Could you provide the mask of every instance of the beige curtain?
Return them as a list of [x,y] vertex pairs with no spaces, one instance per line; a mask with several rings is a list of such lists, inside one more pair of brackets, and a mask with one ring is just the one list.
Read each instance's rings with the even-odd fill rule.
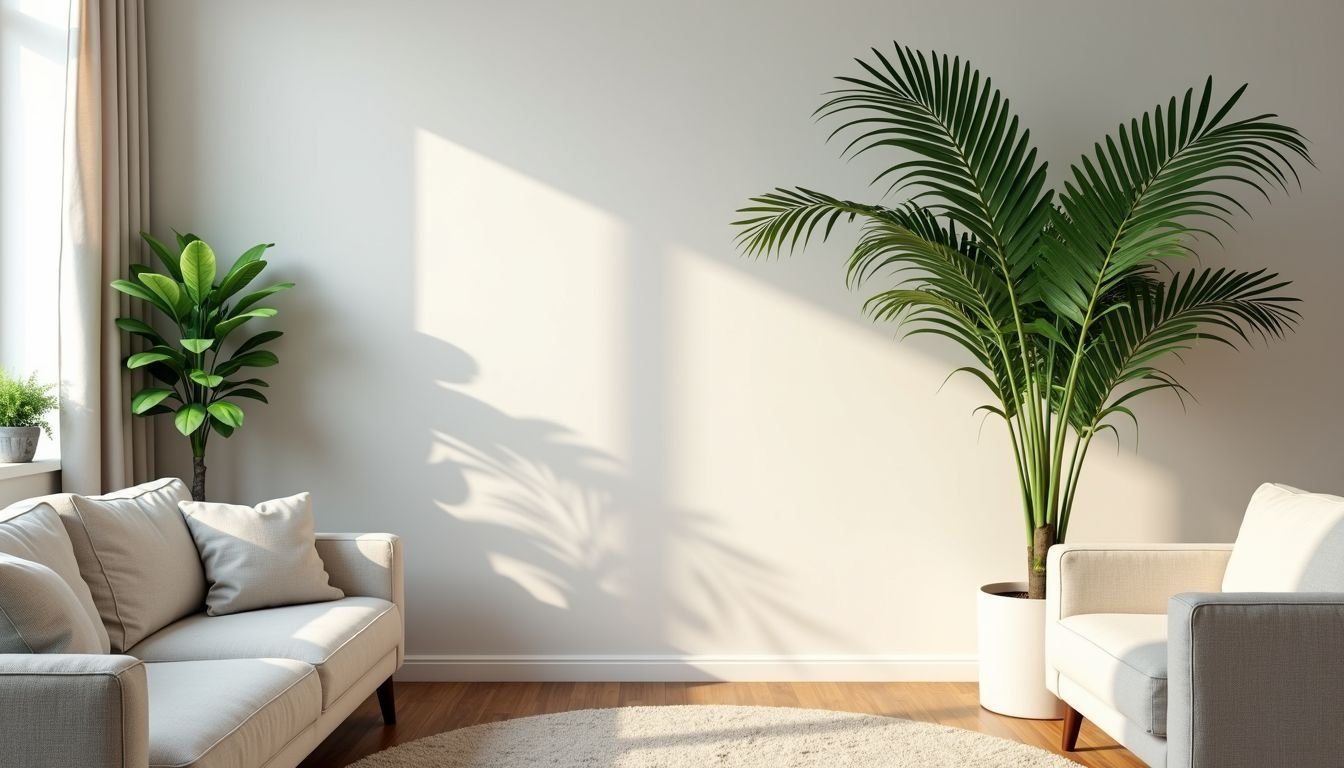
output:
[[130,264],[142,261],[139,232],[149,227],[144,0],[73,0],[66,116],[65,203],[60,285],[60,356],[63,400],[60,421],[63,491],[93,494],[145,481],[153,476],[152,428],[149,420],[130,416],[129,397],[141,383],[137,372],[135,382],[122,365],[127,343],[113,319],[144,311],[108,287],[109,281],[127,276]]

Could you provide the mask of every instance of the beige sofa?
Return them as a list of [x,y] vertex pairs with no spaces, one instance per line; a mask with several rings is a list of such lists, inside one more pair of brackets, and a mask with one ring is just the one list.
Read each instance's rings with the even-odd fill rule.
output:
[[[401,541],[392,534],[317,534],[316,546],[332,584],[347,596],[330,602],[278,607],[214,617],[204,614],[204,592],[197,603],[201,612],[172,621],[117,654],[0,654],[0,765],[18,767],[95,766],[113,768],[211,766],[285,768],[297,765],[360,704],[377,691],[385,721],[396,722],[391,678],[404,659],[404,601]],[[71,543],[71,497],[53,496],[14,504],[0,513],[0,551],[46,564],[88,601],[89,590],[78,574],[87,570],[87,553]]]
[[1236,544],[1070,544],[1051,547],[1048,562],[1046,650],[1046,686],[1067,704],[1062,749],[1073,750],[1082,717],[1087,719],[1154,768],[1311,768],[1344,765],[1344,663],[1339,652],[1344,640],[1344,499],[1266,484],[1252,498]]

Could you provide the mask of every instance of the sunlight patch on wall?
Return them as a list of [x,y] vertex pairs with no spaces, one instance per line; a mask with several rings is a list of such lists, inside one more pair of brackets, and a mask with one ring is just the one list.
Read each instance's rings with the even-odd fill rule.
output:
[[621,337],[626,234],[621,220],[585,202],[421,128],[415,134],[416,215],[415,330],[458,347],[474,358],[480,375],[469,384],[472,395],[510,412],[539,415],[564,425],[584,439],[607,450],[618,450],[624,440]]

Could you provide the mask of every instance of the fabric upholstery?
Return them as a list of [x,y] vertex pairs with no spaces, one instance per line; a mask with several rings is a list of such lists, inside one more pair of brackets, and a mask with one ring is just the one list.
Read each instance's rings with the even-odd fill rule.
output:
[[1283,485],[1263,484],[1253,495],[1246,512],[1221,587],[1223,592],[1282,592],[1305,591],[1344,592],[1344,497],[1310,493]]
[[1055,634],[1052,645],[1054,664],[1061,674],[1082,686],[1151,734],[1162,736],[1166,734],[1167,691],[1167,618],[1165,614],[1081,614],[1051,623],[1046,631]]
[[255,507],[204,502],[183,501],[179,505],[200,556],[209,588],[206,598],[207,614],[217,616],[262,608],[335,600],[345,596],[342,591],[332,586],[314,544],[314,525],[310,493],[301,493],[290,497],[263,502]]
[[60,515],[47,499],[32,499],[12,505],[0,511],[0,553],[43,564],[57,574],[68,586],[92,624],[98,643],[98,652],[107,653],[110,649],[109,639],[88,586],[81,577],[80,567]]
[[112,650],[121,652],[173,621],[201,610],[205,596],[205,582],[198,554],[177,505],[190,497],[185,485],[178,479],[163,479],[110,494],[95,497],[71,496],[68,508],[60,510],[70,536],[84,581],[88,584],[109,637]]
[[1133,613],[1166,614],[1168,598],[1181,591],[1218,591],[1233,545],[1226,544],[1064,544],[1050,548],[1047,566],[1047,616],[1059,619],[1078,614],[1101,613]]
[[52,570],[44,565],[0,553],[0,653],[49,653],[94,654],[102,653],[101,641],[94,624],[68,585]]
[[377,598],[353,597],[329,602],[273,608],[214,617],[202,614],[189,617],[161,630],[130,650],[131,654],[148,662],[248,658],[285,658],[317,666],[322,685],[324,710],[374,664],[398,647],[402,637],[402,619],[395,605]]
[[1344,664],[1340,664],[1340,641],[1344,636],[1344,593],[1249,593],[1180,593],[1169,602],[1169,765],[1179,768],[1261,768],[1265,766],[1323,766],[1340,764],[1344,744]]
[[403,548],[400,537],[386,533],[317,533],[316,547],[333,584],[349,596],[374,597],[389,601],[396,605],[403,623],[403,641],[398,645],[397,662],[398,668],[404,660],[404,623],[406,615],[404,580]]
[[242,659],[229,660],[153,663],[146,665],[149,699],[149,765],[153,768],[223,768],[262,766],[316,721],[321,713],[321,686],[315,669],[308,664],[283,659]]
[[0,654],[0,747],[0,764],[7,766],[39,767],[94,766],[101,768],[145,768],[148,761],[148,695],[144,665],[136,659],[120,655]]

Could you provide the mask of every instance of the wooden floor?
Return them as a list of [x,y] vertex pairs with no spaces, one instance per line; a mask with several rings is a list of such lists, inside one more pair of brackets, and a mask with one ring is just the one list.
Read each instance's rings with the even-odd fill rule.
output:
[[[1061,722],[1021,720],[993,714],[978,707],[975,683],[397,683],[398,726],[384,728],[375,698],[370,698],[318,748],[300,768],[339,768],[381,749],[447,730],[506,719],[578,709],[644,705],[695,704],[725,704],[817,708],[867,713],[940,723],[1011,739],[1058,752]],[[1141,762],[1085,721],[1076,751],[1068,757],[1090,768],[1143,768]]]

